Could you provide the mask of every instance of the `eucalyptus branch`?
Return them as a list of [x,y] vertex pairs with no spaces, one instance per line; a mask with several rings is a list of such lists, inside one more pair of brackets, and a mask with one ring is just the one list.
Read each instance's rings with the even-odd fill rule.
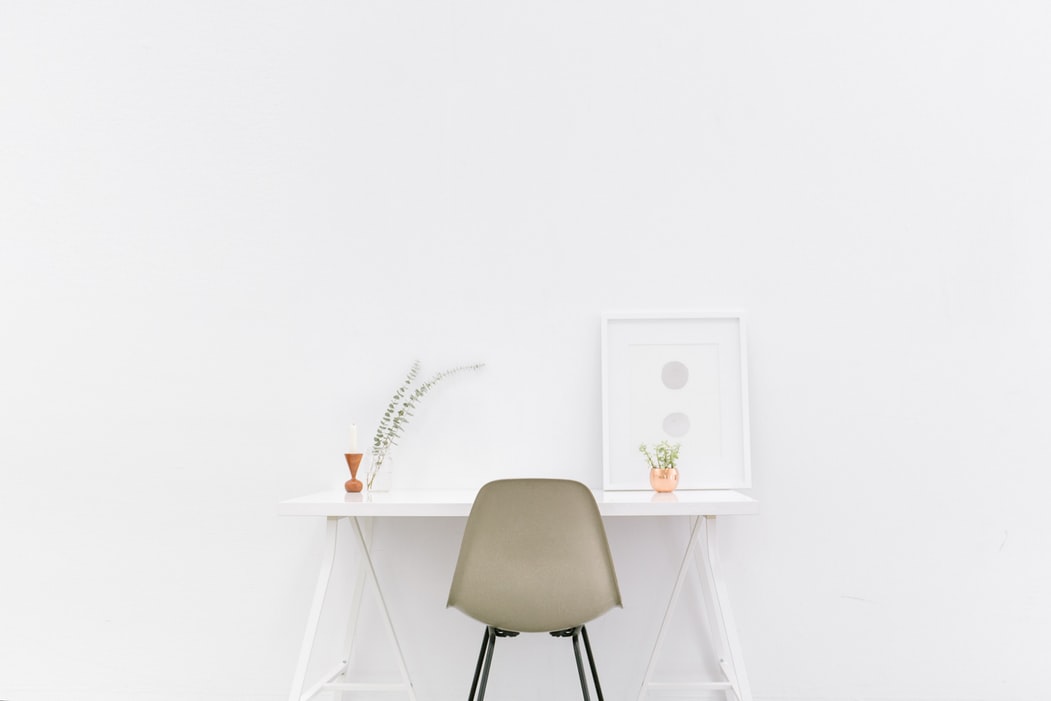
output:
[[373,449],[380,449],[386,444],[390,444],[395,427],[395,421],[398,416],[399,406],[419,372],[421,362],[415,361],[402,384],[396,390],[378,426],[373,443]]
[[467,370],[477,370],[483,367],[484,363],[459,366],[439,372],[413,389],[412,386],[419,372],[420,362],[416,360],[405,379],[394,394],[377,429],[373,442],[373,450],[386,450],[396,445],[398,440],[403,433],[406,424],[425,395],[441,380],[456,373]]

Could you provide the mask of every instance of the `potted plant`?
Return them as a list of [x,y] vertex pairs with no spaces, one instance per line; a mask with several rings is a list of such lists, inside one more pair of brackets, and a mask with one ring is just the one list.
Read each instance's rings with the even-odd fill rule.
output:
[[650,447],[645,444],[640,445],[639,450],[645,457],[650,468],[650,483],[653,489],[658,492],[673,492],[679,483],[679,475],[676,466],[681,446],[679,443],[671,444],[666,439]]

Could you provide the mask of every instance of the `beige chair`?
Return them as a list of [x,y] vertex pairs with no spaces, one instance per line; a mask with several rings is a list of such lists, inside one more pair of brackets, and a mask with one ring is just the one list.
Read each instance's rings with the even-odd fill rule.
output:
[[557,479],[505,479],[488,483],[478,492],[466,526],[447,604],[486,625],[468,700],[483,701],[496,638],[517,636],[520,632],[546,632],[556,637],[571,637],[584,700],[590,699],[578,641],[583,638],[598,701],[603,697],[585,624],[622,603],[615,571],[600,514],[591,491],[579,482]]

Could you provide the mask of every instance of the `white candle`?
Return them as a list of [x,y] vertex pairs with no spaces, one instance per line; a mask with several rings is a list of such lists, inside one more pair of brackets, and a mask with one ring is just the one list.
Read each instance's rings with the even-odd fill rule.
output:
[[358,453],[358,443],[357,428],[356,424],[352,424],[350,432],[350,453]]

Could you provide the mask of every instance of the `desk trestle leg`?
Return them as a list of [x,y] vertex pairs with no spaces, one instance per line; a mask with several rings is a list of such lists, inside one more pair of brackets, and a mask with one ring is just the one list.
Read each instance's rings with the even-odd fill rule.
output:
[[[645,699],[648,691],[725,691],[727,701],[752,701],[736,631],[722,577],[718,555],[716,519],[713,515],[692,518],[689,540],[651,654],[638,697],[639,701]],[[710,682],[666,683],[653,681],[654,669],[675,606],[680,596],[691,564],[703,572],[702,605],[714,647],[720,656],[719,664],[726,680]]]
[[406,691],[411,701],[416,701],[415,692],[411,682],[400,643],[397,636],[391,617],[376,574],[370,551],[369,544],[362,529],[359,519],[355,517],[351,519],[354,528],[357,534],[366,577],[371,581],[381,606],[386,627],[397,654],[397,660],[404,684],[388,685],[370,685],[369,688],[377,690],[389,690],[396,687]]
[[727,679],[731,682],[738,701],[752,701],[750,686],[748,682],[736,627],[722,575],[718,545],[716,516],[705,516],[703,537],[706,545],[700,555],[700,567],[703,571],[708,595],[712,600],[708,610],[714,618],[709,628],[714,630],[722,657],[720,664]]
[[[338,517],[329,517],[327,521],[323,560],[293,682],[288,701],[309,701],[322,692],[376,691],[406,693],[410,701],[415,701],[416,697],[408,672],[403,653],[391,620],[389,611],[377,578],[370,552],[371,528],[367,535],[358,518],[350,518],[361,556],[357,573],[344,657],[308,689],[304,690],[309,663],[315,646],[320,622],[332,574],[337,548]],[[397,660],[403,681],[391,683],[356,682],[348,680],[349,668],[356,633],[364,586],[366,579],[374,585],[386,626],[397,655]],[[343,681],[335,681],[342,676]]]

